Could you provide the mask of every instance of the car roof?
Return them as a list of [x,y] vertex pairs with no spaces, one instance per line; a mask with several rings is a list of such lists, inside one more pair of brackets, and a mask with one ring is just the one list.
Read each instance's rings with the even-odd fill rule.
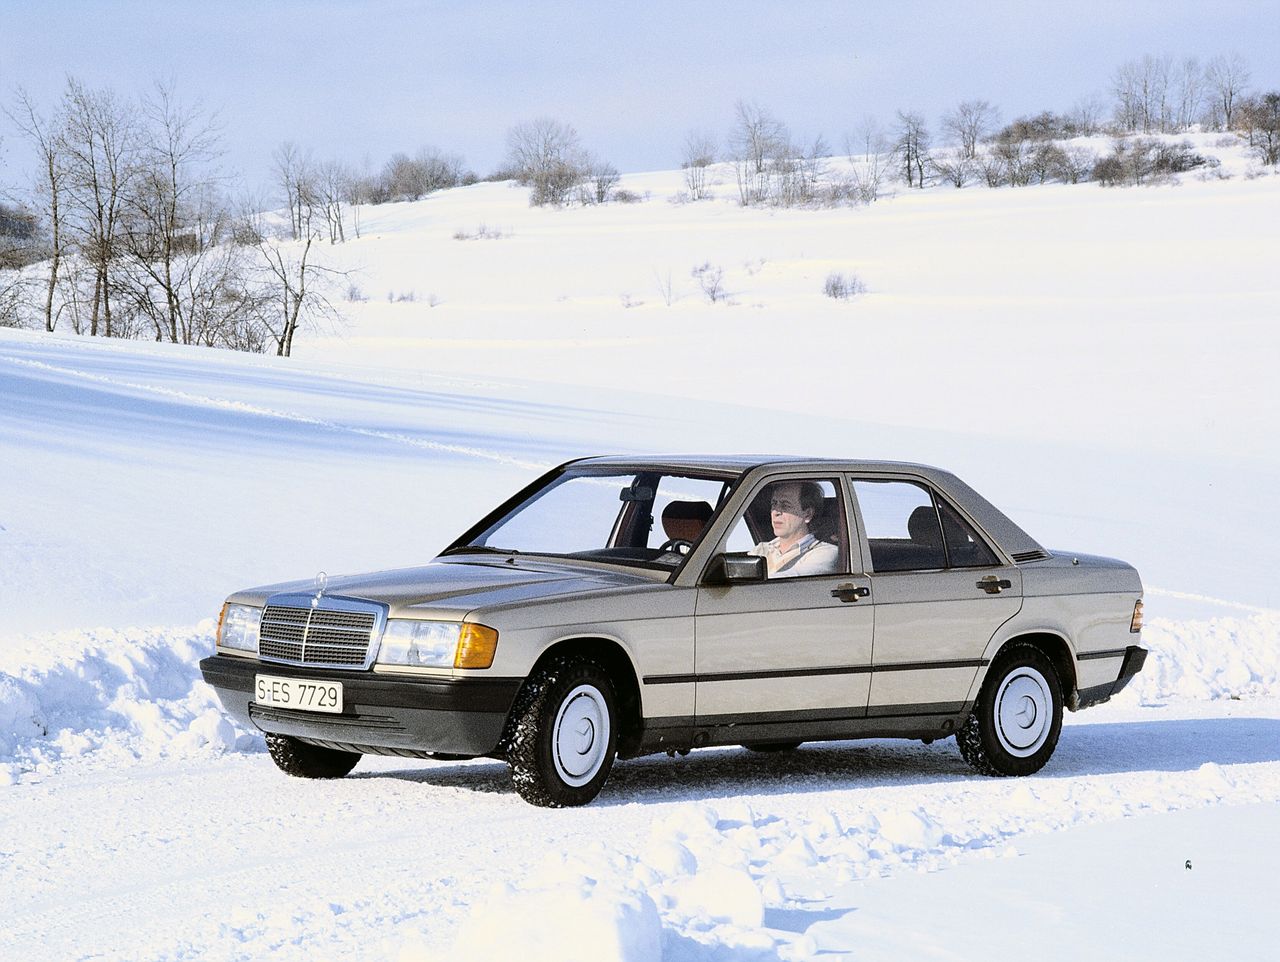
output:
[[791,468],[815,467],[854,471],[894,470],[899,471],[915,471],[927,474],[939,473],[940,469],[925,464],[879,460],[844,459],[789,455],[721,455],[676,454],[672,455],[641,455],[588,457],[577,460],[571,464],[610,467],[659,467],[692,470],[703,469],[741,472],[760,467],[771,466]]

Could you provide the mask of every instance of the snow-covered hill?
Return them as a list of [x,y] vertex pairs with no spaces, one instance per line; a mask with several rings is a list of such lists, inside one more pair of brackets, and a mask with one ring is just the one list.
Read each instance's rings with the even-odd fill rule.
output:
[[[1262,958],[1250,897],[1267,889],[1265,843],[1280,825],[1280,614],[1270,555],[1280,535],[1277,358],[1280,354],[1279,176],[1248,177],[1229,155],[1230,181],[1187,176],[1172,186],[1104,190],[1093,185],[905,192],[857,210],[741,210],[724,182],[711,202],[677,204],[678,171],[624,177],[640,203],[558,211],[529,209],[522,189],[489,183],[362,212],[363,237],[325,252],[367,299],[344,302],[345,327],[299,334],[292,360],[0,330],[0,824],[0,955],[111,958],[493,957],[492,940],[528,939],[528,958],[569,958],[584,945],[593,959],[971,958],[992,924],[1007,925],[1000,944],[1057,959],[1106,947],[1083,922],[1101,912],[1131,958],[1190,958],[1212,910],[1220,952]],[[502,765],[368,761],[342,784],[302,784],[275,773],[256,739],[222,717],[197,671],[222,596],[251,583],[420,562],[546,466],[580,454],[654,450],[775,451],[920,460],[949,466],[1050,546],[1120,556],[1138,565],[1148,589],[1147,669],[1116,703],[1072,717],[1044,775],[1020,783],[971,778],[952,744],[813,745],[783,760],[719,750],[620,764],[598,805],[575,813],[532,812],[509,790]],[[943,928],[918,925],[921,906],[976,891],[1017,913],[947,909]],[[857,272],[869,291],[843,302],[822,295],[830,271]],[[720,267],[726,296],[712,303],[690,271]],[[1128,905],[1159,929],[1135,943]],[[1163,901],[1132,892],[1124,872],[1168,894]],[[1067,931],[1047,947],[1036,935],[1052,918]]]

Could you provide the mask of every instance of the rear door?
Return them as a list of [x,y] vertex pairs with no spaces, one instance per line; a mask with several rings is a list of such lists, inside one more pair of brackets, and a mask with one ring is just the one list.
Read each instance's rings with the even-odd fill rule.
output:
[[1023,599],[1020,570],[1005,561],[953,504],[922,480],[892,477],[854,476],[851,482],[869,563],[875,623],[873,666],[868,702],[868,717],[951,715],[962,711],[986,647],[998,627],[1019,611]]

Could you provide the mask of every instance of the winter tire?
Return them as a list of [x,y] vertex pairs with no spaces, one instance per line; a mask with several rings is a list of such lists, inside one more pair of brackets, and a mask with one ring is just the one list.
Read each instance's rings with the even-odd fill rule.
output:
[[513,707],[504,744],[515,788],[522,798],[534,805],[557,808],[584,805],[595,799],[608,777],[616,754],[617,732],[614,688],[608,674],[595,662],[585,656],[571,655],[554,659],[528,677]]
[[979,773],[995,776],[1017,776],[1033,774],[1045,765],[1053,753],[1061,731],[1063,708],[1061,683],[1050,659],[1037,648],[1026,644],[1014,644],[1002,650],[993,662],[974,709],[956,734],[962,756]]
[[327,779],[344,777],[353,769],[361,757],[360,753],[342,751],[306,743],[292,737],[278,734],[266,734],[265,738],[270,756],[278,768],[290,775],[306,778]]

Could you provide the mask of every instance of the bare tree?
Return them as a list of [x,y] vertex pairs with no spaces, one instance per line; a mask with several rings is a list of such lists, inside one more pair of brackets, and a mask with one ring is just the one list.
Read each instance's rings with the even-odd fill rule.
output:
[[152,321],[157,338],[179,343],[193,343],[198,334],[188,307],[199,307],[187,298],[190,292],[201,286],[194,281],[202,274],[203,261],[223,238],[227,215],[217,195],[218,180],[210,165],[219,156],[217,120],[204,114],[199,106],[186,106],[177,100],[172,82],[158,82],[151,96],[142,102],[139,152],[136,175],[128,195],[123,232],[124,250],[130,257],[132,306]]
[[872,203],[879,198],[885,181],[890,174],[891,155],[891,145],[879,124],[874,118],[866,117],[854,133],[845,137],[845,150],[850,165],[853,190],[857,199],[863,203]]
[[715,139],[709,133],[694,130],[687,133],[682,144],[681,166],[690,197],[695,201],[705,198],[708,167],[715,163],[717,146]]
[[515,126],[508,131],[506,164],[516,175],[519,182],[531,188],[530,203],[534,206],[560,206],[570,200],[572,191],[587,175],[587,157],[574,127],[546,117]]
[[1094,136],[1101,132],[1106,111],[1106,106],[1102,99],[1096,95],[1090,95],[1077,101],[1065,117],[1065,124],[1070,136]]
[[960,160],[972,160],[976,157],[977,145],[997,127],[999,122],[999,111],[986,100],[969,100],[961,103],[955,110],[944,115],[942,119],[943,129],[954,137],[961,149]]
[[335,286],[347,273],[323,266],[315,260],[313,247],[319,233],[310,229],[300,244],[282,244],[266,238],[259,245],[262,263],[265,267],[265,294],[276,305],[269,313],[267,326],[279,356],[290,357],[295,334],[300,327],[339,317],[338,313],[329,297]]
[[1112,78],[1112,91],[1115,98],[1115,120],[1122,129],[1147,133],[1170,130],[1172,123],[1172,112],[1169,97],[1169,87],[1173,60],[1168,55],[1158,56],[1147,54],[1140,59],[1129,61],[1117,68]]
[[1185,57],[1176,68],[1175,82],[1174,127],[1178,130],[1186,130],[1196,123],[1201,115],[1205,94],[1205,73],[1196,57]]
[[785,125],[759,105],[739,100],[735,105],[735,120],[729,135],[729,147],[734,162],[740,201],[744,205],[766,200],[770,192],[770,163],[789,146],[789,139]]
[[290,215],[291,235],[294,240],[303,239],[309,232],[311,219],[316,199],[313,164],[309,150],[305,152],[291,140],[280,144],[273,153],[273,166],[277,185],[281,191]]
[[1210,103],[1210,118],[1212,125],[1224,130],[1233,130],[1239,102],[1243,97],[1251,78],[1249,65],[1240,54],[1234,52],[1229,55],[1218,55],[1211,59],[1206,68],[1205,77]]
[[897,122],[893,147],[903,171],[903,178],[908,187],[915,186],[924,188],[924,177],[926,166],[929,162],[929,134],[923,117],[915,112],[904,112],[900,110],[896,112]]
[[1239,102],[1237,124],[1244,128],[1251,149],[1261,163],[1273,166],[1280,162],[1280,91],[1271,91],[1260,96],[1243,99]]
[[583,186],[583,204],[605,204],[612,198],[620,179],[620,173],[611,163],[588,156],[586,163],[586,182]]
[[35,150],[39,161],[39,172],[37,176],[36,196],[40,198],[50,229],[49,262],[49,275],[45,291],[44,314],[45,330],[51,332],[56,328],[53,307],[59,271],[66,247],[62,208],[66,177],[65,146],[59,129],[62,125],[60,120],[46,121],[25,90],[20,87],[16,90],[14,108],[5,112]]
[[113,270],[120,256],[122,218],[126,195],[139,171],[138,158],[140,146],[136,108],[118,98],[110,89],[92,90],[74,78],[69,78],[63,99],[64,126],[62,140],[66,162],[66,192],[80,236],[80,246],[95,269],[90,334],[97,335],[100,329],[108,337],[127,333],[113,328],[112,304]]
[[351,184],[355,176],[347,164],[334,160],[328,160],[317,165],[315,179],[318,200],[323,209],[330,245],[345,241],[345,220],[343,206],[352,192]]

